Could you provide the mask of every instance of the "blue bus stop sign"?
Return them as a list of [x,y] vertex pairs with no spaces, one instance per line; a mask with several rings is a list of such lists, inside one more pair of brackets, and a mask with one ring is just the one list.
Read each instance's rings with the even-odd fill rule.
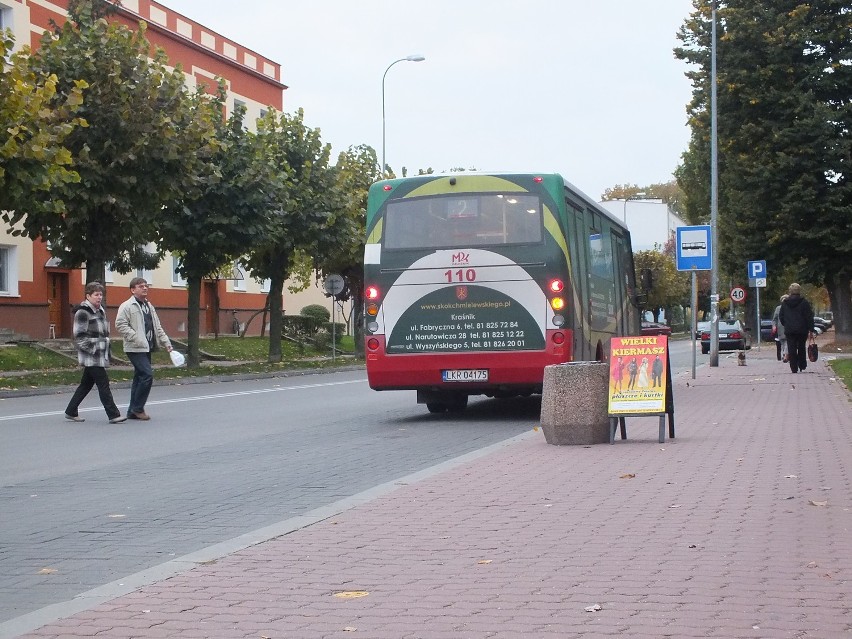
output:
[[699,226],[677,227],[676,232],[676,265],[678,271],[712,270],[711,226],[706,225]]

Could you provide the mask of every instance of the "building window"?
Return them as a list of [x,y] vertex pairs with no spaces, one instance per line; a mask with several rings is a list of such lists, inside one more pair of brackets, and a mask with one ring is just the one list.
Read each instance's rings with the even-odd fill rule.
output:
[[233,270],[234,281],[233,290],[236,291],[246,291],[246,270],[241,266],[239,262],[235,262]]
[[178,273],[179,259],[175,256],[171,256],[172,264],[172,285],[177,286],[186,287],[186,280]]
[[16,246],[0,246],[0,296],[18,296],[18,288],[16,250]]
[[[143,278],[149,283],[152,283],[153,273],[151,269],[137,267],[135,270],[135,276]],[[152,242],[147,243],[149,244],[140,245],[140,249],[149,255],[154,255],[157,251],[156,245]]]
[[[12,9],[0,1],[0,35],[3,35],[4,31],[7,29],[14,31],[14,27],[12,17]],[[8,50],[5,60],[0,60],[0,64],[6,63],[7,64],[11,64],[11,58],[12,50]],[[16,45],[13,49],[17,49],[19,45],[16,41]]]
[[153,275],[153,271],[148,269],[140,268],[135,269],[135,276],[140,277],[146,280],[146,282],[151,282]]

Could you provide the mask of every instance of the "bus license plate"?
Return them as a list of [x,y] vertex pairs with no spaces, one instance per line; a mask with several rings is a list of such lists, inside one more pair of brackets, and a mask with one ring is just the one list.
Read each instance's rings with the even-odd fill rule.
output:
[[442,378],[444,382],[488,382],[488,369],[461,369],[459,370],[442,370]]

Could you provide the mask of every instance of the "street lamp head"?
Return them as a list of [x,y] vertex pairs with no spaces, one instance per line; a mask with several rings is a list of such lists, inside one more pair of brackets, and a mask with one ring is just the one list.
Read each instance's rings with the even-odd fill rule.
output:
[[382,77],[382,159],[381,172],[384,177],[387,168],[385,150],[385,79],[389,70],[398,63],[404,61],[419,62],[425,60],[425,56],[418,54],[412,54],[396,60],[387,66]]

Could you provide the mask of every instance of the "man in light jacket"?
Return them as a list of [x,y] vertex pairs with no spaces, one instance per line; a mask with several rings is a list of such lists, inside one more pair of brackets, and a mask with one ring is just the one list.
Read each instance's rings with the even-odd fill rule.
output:
[[165,348],[168,352],[172,352],[172,345],[161,324],[153,305],[148,300],[149,285],[144,278],[136,277],[131,280],[129,285],[132,296],[120,305],[115,321],[116,327],[123,340],[124,351],[134,367],[134,373],[127,415],[128,419],[149,420],[150,416],[144,410],[153,382],[153,369],[151,361],[151,353],[159,348]]

